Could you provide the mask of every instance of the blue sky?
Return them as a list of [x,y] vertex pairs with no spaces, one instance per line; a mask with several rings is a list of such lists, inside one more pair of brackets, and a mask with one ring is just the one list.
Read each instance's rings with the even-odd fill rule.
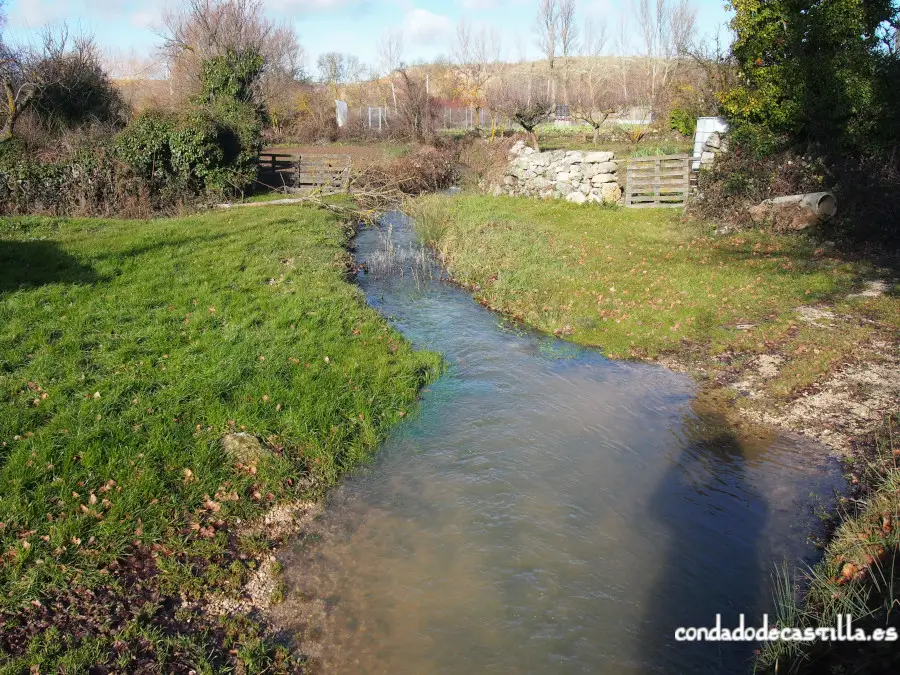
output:
[[[355,54],[366,64],[376,61],[377,42],[385,30],[403,28],[406,59],[410,62],[449,54],[455,24],[462,18],[476,26],[483,25],[495,27],[501,33],[504,59],[517,59],[523,54],[536,58],[538,54],[532,29],[539,0],[303,0],[262,0],[271,16],[294,23],[308,56],[308,67],[313,68],[317,55],[327,51],[340,51]],[[8,0],[9,30],[15,37],[27,39],[44,24],[64,21],[93,33],[101,47],[113,53],[134,53],[140,56],[151,55],[159,40],[154,31],[165,9],[179,6],[176,0]],[[633,15],[629,10],[632,0],[579,0],[577,12],[583,18],[606,19],[611,41],[622,13]],[[698,13],[698,26],[701,34],[713,34],[729,17],[722,0],[694,0]],[[635,33],[638,27],[632,19],[630,29]]]

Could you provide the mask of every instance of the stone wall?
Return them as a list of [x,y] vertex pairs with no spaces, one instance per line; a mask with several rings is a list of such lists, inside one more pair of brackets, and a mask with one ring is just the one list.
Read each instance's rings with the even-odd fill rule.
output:
[[703,146],[700,161],[701,168],[706,169],[711,168],[716,158],[720,153],[727,152],[728,148],[727,138],[723,138],[719,132],[713,132],[708,137]]
[[494,195],[528,196],[532,197],[562,199],[576,203],[617,203],[621,198],[622,192],[617,179],[618,165],[612,152],[589,152],[560,150],[537,153],[522,141],[518,141],[510,150],[510,160],[501,183],[491,186]]

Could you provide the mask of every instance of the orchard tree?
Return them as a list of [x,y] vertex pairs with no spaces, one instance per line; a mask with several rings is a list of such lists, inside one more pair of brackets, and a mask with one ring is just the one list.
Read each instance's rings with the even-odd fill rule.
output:
[[595,25],[588,23],[585,28],[585,33],[582,48],[585,66],[571,83],[570,108],[573,119],[589,125],[593,131],[593,143],[598,144],[600,129],[608,117],[616,111],[616,105],[619,100],[611,74],[601,61],[606,42],[606,23]]
[[493,82],[488,91],[488,103],[492,110],[502,114],[521,126],[531,137],[535,151],[540,152],[537,126],[549,120],[554,110],[554,103],[543,84],[533,78],[522,78],[506,77]]
[[452,56],[458,77],[460,90],[466,103],[475,108],[475,129],[479,127],[480,113],[483,107],[484,89],[493,75],[493,67],[500,59],[500,41],[499,34],[486,28],[475,32],[467,22],[461,21],[457,26]]

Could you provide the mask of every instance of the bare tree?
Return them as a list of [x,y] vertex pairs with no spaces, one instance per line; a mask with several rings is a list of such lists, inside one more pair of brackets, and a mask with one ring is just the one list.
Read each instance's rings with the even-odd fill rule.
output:
[[92,121],[92,113],[99,112],[104,118],[104,123],[121,112],[123,105],[121,97],[111,84],[101,62],[92,37],[85,35],[71,36],[66,23],[56,30],[46,27],[41,32],[41,43],[38,48],[9,44],[0,39],[0,83],[4,89],[3,125],[0,129],[0,142],[12,139],[16,124],[27,111],[31,110],[50,126],[64,126]]
[[467,22],[461,21],[457,26],[452,56],[457,72],[459,83],[465,101],[475,108],[475,128],[478,128],[483,102],[484,89],[493,74],[493,67],[500,59],[500,37],[496,31],[490,31],[485,28],[475,33]]
[[394,74],[402,65],[404,48],[402,31],[396,30],[389,30],[382,34],[378,47],[379,65],[383,73],[390,76],[391,93],[395,111],[398,104],[396,86],[394,80]]
[[542,84],[532,78],[521,78],[505,77],[492,82],[488,90],[488,103],[492,110],[499,112],[520,125],[531,137],[535,151],[540,151],[537,130],[538,125],[548,120],[554,111],[553,100]]
[[[0,79],[4,92],[4,105],[2,111],[3,126],[0,130],[0,142],[8,141],[12,137],[16,123],[22,114],[32,102],[41,85],[39,75],[34,69],[27,52],[24,48],[7,43],[4,35],[0,32]],[[5,28],[6,20],[5,2],[0,0],[0,31]]]
[[658,108],[664,95],[668,93],[668,88],[693,36],[696,16],[696,11],[689,0],[638,0],[637,12],[640,24],[644,53],[645,83],[647,90],[647,103],[654,108]]
[[575,12],[576,4],[575,0],[559,0],[558,26],[559,40],[561,51],[564,61],[567,62],[569,57],[577,52],[578,48],[578,29],[575,19]]
[[3,124],[0,134],[0,142],[5,142],[12,138],[17,121],[32,103],[44,83],[29,54],[20,49],[13,46],[9,46],[4,43],[0,47],[0,83],[3,87],[4,93],[4,105],[2,110]]
[[536,22],[537,42],[548,63],[552,74],[557,53],[559,38],[558,34],[559,22],[559,0],[540,0]]
[[588,22],[585,27],[582,49],[585,65],[574,82],[570,105],[571,114],[574,119],[589,125],[593,130],[593,143],[598,144],[600,129],[608,117],[615,112],[618,98],[615,94],[611,73],[600,60],[606,44],[606,25],[604,21],[595,26]]
[[705,40],[701,43],[690,46],[686,50],[696,68],[700,70],[702,75],[691,74],[689,79],[697,83],[695,87],[698,94],[697,109],[698,116],[716,114],[723,94],[734,86],[738,73],[738,68],[730,48],[723,43],[721,35],[718,31],[714,38]]
[[262,0],[185,0],[181,8],[164,16],[161,36],[164,41],[164,51],[169,61],[170,77],[179,80],[186,95],[192,95],[200,89],[200,72],[202,62],[231,52],[240,53],[254,51],[262,56],[265,64],[256,94],[264,104],[266,94],[275,91],[287,81],[298,79],[302,74],[303,50],[292,27],[287,24],[279,24],[266,17]]
[[578,27],[575,21],[575,0],[560,0],[559,4],[558,27],[559,40],[563,62],[563,90],[566,103],[570,103],[569,83],[570,75],[570,57],[577,52],[579,40],[578,33]]
[[398,102],[396,112],[408,136],[415,140],[424,140],[433,134],[435,125],[434,114],[434,109],[429,96],[425,77],[413,73],[408,69],[402,66],[395,71],[397,78],[396,94]]
[[328,52],[320,55],[317,60],[317,66],[319,73],[320,81],[331,86],[333,97],[338,98],[338,87],[345,82],[347,75],[347,65],[345,55],[339,52]]
[[401,67],[403,59],[404,48],[402,31],[397,30],[387,30],[382,35],[377,48],[379,65],[383,74],[389,74]]
[[630,49],[629,29],[627,16],[623,11],[619,18],[615,49],[618,55],[619,75],[619,81],[621,93],[621,99],[626,102],[631,100],[629,83],[630,83],[629,55]]

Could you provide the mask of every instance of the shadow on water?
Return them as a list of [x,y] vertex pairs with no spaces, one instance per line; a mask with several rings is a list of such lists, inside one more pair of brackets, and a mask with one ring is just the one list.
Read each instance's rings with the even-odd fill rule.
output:
[[[760,558],[761,539],[769,514],[767,498],[747,475],[747,465],[760,457],[760,445],[771,445],[773,438],[752,439],[732,428],[723,413],[700,409],[694,402],[678,433],[681,452],[667,460],[669,465],[649,500],[647,516],[664,526],[667,541],[660,544],[659,574],[653,583],[641,629],[654,672],[675,673],[674,664],[692,663],[691,672],[716,674],[749,670],[754,643],[704,642],[676,641],[676,627],[715,627],[717,614],[721,614],[721,627],[736,627],[743,612],[748,625],[756,625],[766,604],[766,562]],[[720,540],[711,548],[710,537]]]
[[32,288],[54,283],[83,284],[94,283],[98,278],[93,268],[82,263],[53,241],[28,241],[0,240],[0,294],[23,288]]

